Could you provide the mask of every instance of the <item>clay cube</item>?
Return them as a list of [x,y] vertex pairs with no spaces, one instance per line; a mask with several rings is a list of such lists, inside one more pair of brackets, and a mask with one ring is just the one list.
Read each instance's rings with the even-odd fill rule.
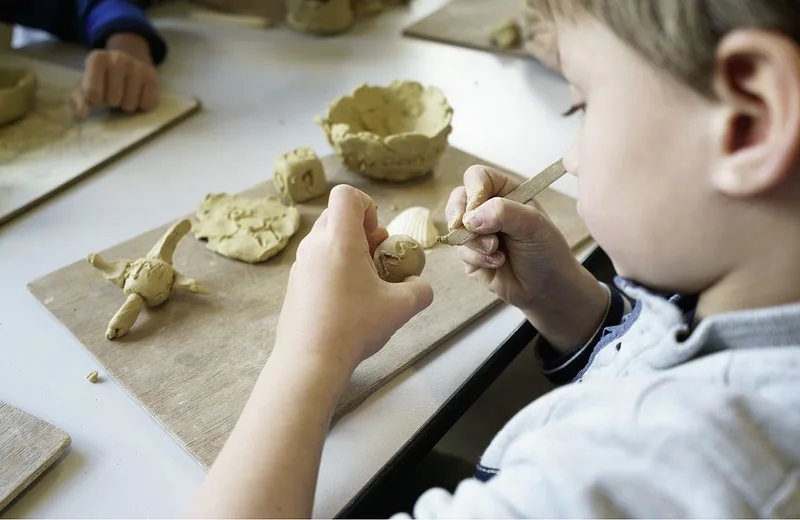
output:
[[282,196],[296,203],[300,203],[321,196],[327,192],[327,184],[322,163],[313,150],[307,147],[303,147],[291,151],[278,157],[275,161],[274,169],[275,169],[273,180],[276,187]]

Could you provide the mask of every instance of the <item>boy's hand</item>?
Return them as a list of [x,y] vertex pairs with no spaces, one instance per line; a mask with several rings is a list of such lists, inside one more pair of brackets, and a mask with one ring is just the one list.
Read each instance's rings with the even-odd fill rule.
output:
[[151,61],[149,45],[143,37],[135,34],[119,33],[109,38],[106,49],[91,50],[85,61],[85,70],[81,82],[73,95],[73,106],[78,116],[85,118],[91,114],[91,110],[96,107],[118,108],[128,113],[153,110],[157,103],[158,74]]
[[457,250],[468,275],[476,279],[506,302],[521,309],[542,334],[557,348],[569,349],[581,345],[591,336],[604,315],[608,300],[607,292],[596,281],[576,260],[566,240],[545,214],[537,210],[533,205],[524,205],[502,198],[520,184],[497,171],[483,166],[472,166],[464,173],[464,186],[453,190],[446,207],[446,218],[451,229],[462,225],[479,236]]
[[429,285],[417,277],[412,277],[402,283],[392,284],[380,279],[372,259],[373,251],[388,235],[385,229],[379,226],[376,207],[367,195],[350,186],[342,185],[331,189],[328,207],[317,220],[308,236],[299,244],[296,260],[291,270],[287,291],[279,321],[275,348],[311,357],[325,363],[344,364],[352,369],[363,360],[380,350],[396,331],[415,315],[430,305],[434,296]]

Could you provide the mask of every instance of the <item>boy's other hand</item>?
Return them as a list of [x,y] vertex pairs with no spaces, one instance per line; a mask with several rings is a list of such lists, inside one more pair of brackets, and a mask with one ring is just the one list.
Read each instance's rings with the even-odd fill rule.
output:
[[386,229],[378,225],[377,210],[372,200],[364,193],[350,186],[342,185],[331,189],[328,207],[317,220],[309,234],[299,245],[296,260],[291,270],[287,291],[279,321],[275,349],[290,355],[295,354],[331,365],[344,366],[352,370],[360,362],[380,350],[396,331],[415,315],[430,305],[433,295],[431,287],[418,277],[412,277],[401,283],[388,283],[380,279],[372,258],[375,249],[388,235]]
[[532,202],[527,206],[503,198],[520,184],[495,170],[484,166],[472,166],[464,173],[464,186],[454,189],[446,206],[446,218],[451,229],[462,225],[479,236],[458,250],[459,255],[469,276],[476,279],[506,302],[525,311],[536,311],[542,299],[552,300],[555,291],[560,290],[568,279],[574,276],[580,267],[564,237],[544,213],[538,210]]
[[157,104],[158,74],[151,60],[149,45],[143,37],[135,34],[120,33],[111,36],[108,40],[106,49],[97,49],[90,52],[85,61],[85,69],[83,77],[73,96],[73,106],[78,116],[85,118],[91,114],[91,110],[96,107],[107,107],[120,109],[128,113],[152,110]]

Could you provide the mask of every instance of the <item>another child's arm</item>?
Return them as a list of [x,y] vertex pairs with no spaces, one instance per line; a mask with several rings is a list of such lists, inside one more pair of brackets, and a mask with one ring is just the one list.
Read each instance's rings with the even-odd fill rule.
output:
[[363,360],[377,352],[404,323],[431,303],[433,295],[430,287],[416,276],[400,284],[386,283],[378,277],[371,255],[377,245],[387,237],[386,230],[378,226],[376,209],[370,198],[350,186],[338,186],[331,191],[328,207],[299,246],[295,263],[292,268],[272,353],[261,374],[238,422],[210,471],[190,511],[191,516],[207,517],[308,518],[311,514],[321,452],[335,406],[357,365]]
[[87,56],[84,76],[73,98],[77,113],[84,117],[88,116],[92,108],[100,106],[119,108],[127,112],[152,110],[157,104],[158,75],[155,66],[161,63],[166,55],[166,44],[152,26],[143,11],[130,0],[77,0],[77,14],[83,39],[93,51]]
[[155,66],[163,61],[166,55],[166,44],[152,26],[143,11],[130,0],[28,0],[0,8],[0,16],[4,21],[46,31],[62,40],[85,43],[92,50],[86,59],[84,76],[73,98],[78,114],[86,117],[95,106],[108,106],[130,112],[153,109],[157,102],[156,93],[158,77]]
[[470,276],[478,280],[505,301],[521,309],[528,319],[558,352],[565,353],[588,342],[603,321],[609,306],[609,292],[575,258],[567,242],[547,216],[532,206],[517,203],[502,198],[519,184],[491,167],[473,166],[464,173],[464,186],[454,190],[446,207],[447,220],[451,228],[462,225],[481,236],[459,249],[459,254]]

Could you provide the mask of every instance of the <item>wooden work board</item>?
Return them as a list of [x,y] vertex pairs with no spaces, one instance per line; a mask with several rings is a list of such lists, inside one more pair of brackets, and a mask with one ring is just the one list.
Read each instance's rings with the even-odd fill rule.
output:
[[[327,204],[326,197],[299,206],[302,227],[281,254],[263,264],[251,265],[217,255],[190,234],[179,243],[173,263],[181,273],[197,279],[213,292],[209,297],[177,293],[162,307],[143,312],[130,332],[120,340],[112,342],[103,337],[109,320],[125,300],[122,292],[82,259],[29,284],[32,293],[95,357],[102,366],[205,468],[212,463],[233,427],[270,352],[290,270],[299,243]],[[393,336],[386,347],[358,367],[337,408],[337,418],[361,404],[370,394],[498,302],[497,298],[466,275],[455,248],[439,245],[427,252],[427,264],[422,277],[434,287],[434,303]],[[378,207],[383,226],[400,211],[414,205],[426,206],[441,216],[451,190],[462,183],[463,172],[471,165],[487,163],[458,149],[447,148],[434,173],[420,180],[397,184],[373,181],[347,171],[332,155],[323,160],[329,184],[348,183],[370,194]],[[537,199],[574,247],[581,247],[591,240],[571,198],[547,189]],[[143,257],[172,222],[99,253],[106,259]],[[243,193],[257,198],[277,194],[270,180]]]
[[71,441],[69,435],[56,427],[8,404],[0,402],[0,512],[20,493],[31,484],[61,456],[69,446]]
[[85,121],[75,118],[70,102],[70,97],[81,77],[82,72],[27,57],[16,53],[0,51],[0,66],[7,68],[25,68],[36,72],[38,84],[35,106],[32,112],[19,121],[0,127],[0,225],[102,167],[198,111],[201,105],[197,99],[182,98],[165,92],[159,93],[159,106],[151,112],[129,115],[102,109]]
[[522,48],[504,49],[491,45],[491,33],[500,24],[509,19],[514,18],[522,22],[523,0],[453,0],[437,11],[404,29],[403,35],[431,41],[465,47],[499,54],[516,56],[535,59]]

